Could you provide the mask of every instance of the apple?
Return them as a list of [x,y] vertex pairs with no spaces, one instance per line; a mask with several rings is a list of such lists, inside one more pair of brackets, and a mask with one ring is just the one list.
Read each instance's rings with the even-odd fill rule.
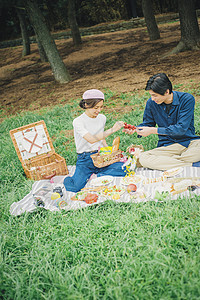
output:
[[137,190],[137,186],[134,184],[129,184],[127,187],[127,191],[128,193],[133,192],[135,192]]

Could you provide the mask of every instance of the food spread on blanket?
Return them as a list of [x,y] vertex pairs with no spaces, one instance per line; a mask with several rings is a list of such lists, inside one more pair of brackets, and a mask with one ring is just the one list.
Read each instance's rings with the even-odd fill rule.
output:
[[102,197],[109,200],[119,200],[123,194],[124,198],[128,197],[135,202],[139,202],[144,201],[151,198],[156,200],[161,201],[168,199],[171,195],[175,195],[187,191],[193,191],[198,188],[197,183],[200,189],[200,177],[198,182],[193,178],[175,177],[183,171],[183,167],[178,167],[162,172],[160,176],[154,177],[147,177],[140,175],[134,174],[130,174],[120,179],[120,185],[112,185],[113,180],[114,182],[114,177],[110,176],[104,176],[93,179],[89,182],[89,186],[84,188],[79,192],[74,195],[70,200],[75,200],[84,201],[88,204],[92,203],[97,202],[98,198]]
[[[162,176],[156,177],[145,177],[141,175],[136,175],[126,176],[120,179],[120,183],[124,186],[111,185],[115,177],[109,176],[104,176],[96,178],[91,180],[91,185],[82,189],[82,190],[72,197],[71,200],[75,200],[84,201],[88,204],[92,203],[97,202],[99,196],[109,200],[119,200],[124,193],[126,197],[130,197],[129,199],[135,202],[139,202],[144,201],[151,198],[156,200],[161,201],[169,199],[172,195],[180,194],[187,191],[194,191],[198,188],[200,188],[200,177],[187,178],[181,177],[174,177],[175,175],[180,174],[183,170],[183,168],[174,168],[171,172],[171,170],[166,171],[165,176],[163,171]],[[156,185],[149,185],[151,183]]]
[[[58,192],[57,185],[59,185],[62,189],[63,183],[63,177],[58,176],[55,177],[55,181],[45,180],[37,181],[33,184],[32,191],[21,200],[13,203],[10,208],[10,213],[16,216],[21,214],[25,211],[31,212],[40,207],[52,211],[60,209],[70,210],[102,202],[108,199],[114,201],[139,203],[140,202],[145,202],[151,200],[162,201],[176,199],[180,196],[187,197],[191,197],[193,193],[198,196],[200,195],[200,168],[186,167],[183,173],[176,177],[167,177],[165,182],[155,182],[151,185],[144,184],[144,180],[136,184],[137,188],[135,192],[128,193],[125,186],[125,190],[124,194],[118,193],[114,193],[111,198],[101,196],[101,191],[105,190],[109,186],[90,186],[90,183],[80,192],[74,196],[74,200],[80,200],[82,201],[70,201],[71,197],[74,193],[63,190],[63,201],[61,196],[58,200],[62,200],[58,209],[54,204],[57,200],[51,200],[51,196],[55,188],[55,184],[57,181],[56,188]],[[142,174],[154,178],[158,174],[162,172],[142,170]],[[116,186],[121,184],[122,178],[114,178],[114,182]],[[92,194],[92,200],[88,194]],[[96,192],[97,196],[93,196]],[[82,200],[86,199],[86,202]]]

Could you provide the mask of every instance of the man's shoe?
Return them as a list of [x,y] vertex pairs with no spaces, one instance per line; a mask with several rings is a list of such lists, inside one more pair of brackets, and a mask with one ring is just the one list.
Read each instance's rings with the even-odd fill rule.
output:
[[200,167],[200,161],[199,162],[195,162],[191,165],[194,167]]

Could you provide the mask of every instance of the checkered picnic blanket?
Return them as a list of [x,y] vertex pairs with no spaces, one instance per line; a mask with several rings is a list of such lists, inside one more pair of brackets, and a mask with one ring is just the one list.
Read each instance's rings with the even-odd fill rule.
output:
[[[17,202],[12,203],[10,207],[10,213],[15,216],[20,215],[25,212],[33,212],[38,208],[37,204],[33,195],[37,193],[37,191],[44,187],[48,186],[49,192],[45,195],[44,208],[51,211],[60,211],[60,208],[56,206],[55,201],[51,201],[51,195],[54,187],[61,187],[63,192],[63,196],[62,198],[67,204],[61,208],[67,211],[79,209],[87,207],[89,205],[95,205],[103,202],[107,200],[105,197],[99,196],[97,202],[92,204],[87,204],[83,201],[72,201],[71,198],[75,193],[66,191],[63,185],[63,181],[66,176],[56,176],[53,179],[53,183],[49,180],[42,180],[34,182],[32,189],[23,199]],[[156,188],[162,183],[158,182],[144,185],[141,181],[137,185],[138,189],[141,188],[145,189],[146,194],[150,196],[147,198],[136,200],[131,199],[130,194],[126,192],[117,200],[111,200],[118,202],[136,202],[159,201],[154,198]],[[182,172],[174,177],[178,178],[181,177],[187,178],[191,178],[200,177],[200,168],[196,167],[185,167]],[[136,175],[141,175],[148,178],[157,178],[162,175],[162,171],[145,169],[143,168],[138,168],[136,171]],[[196,189],[194,192],[186,191],[182,193],[171,196],[171,200],[175,200],[180,197],[191,197],[191,193],[198,195],[200,195],[200,189]],[[122,177],[114,177],[112,182],[110,185],[120,186],[121,184]],[[69,174],[68,176],[72,176],[75,170],[75,166],[68,166]],[[90,187],[90,179],[85,187]]]

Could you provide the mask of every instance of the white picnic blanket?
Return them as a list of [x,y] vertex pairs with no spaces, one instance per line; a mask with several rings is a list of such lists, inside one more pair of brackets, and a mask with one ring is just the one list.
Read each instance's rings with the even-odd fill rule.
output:
[[[92,205],[96,204],[101,203],[107,200],[105,197],[99,196],[97,202],[92,204],[87,204],[83,201],[72,201],[71,198],[75,193],[66,191],[63,184],[63,181],[66,176],[56,176],[53,179],[53,183],[49,180],[42,180],[34,182],[32,189],[23,199],[17,202],[12,203],[10,207],[10,213],[16,216],[20,215],[25,212],[31,212],[35,211],[38,207],[36,203],[35,199],[33,195],[38,193],[36,192],[44,187],[47,188],[47,193],[45,194],[44,209],[52,211],[60,211],[60,208],[56,206],[56,202],[51,200],[51,196],[54,188],[57,187],[61,187],[63,192],[63,196],[62,198],[67,204],[61,208],[67,211],[70,210],[74,210],[87,207],[88,205]],[[137,184],[138,189],[143,188],[148,196],[147,198],[141,199],[131,199],[130,194],[126,192],[117,200],[112,200],[118,202],[136,202],[159,201],[155,197],[155,190],[162,184],[159,182],[143,185],[142,181]],[[175,176],[176,177],[192,178],[196,177],[200,177],[200,168],[196,167],[185,167],[181,173]],[[136,175],[139,175],[150,178],[157,178],[162,175],[162,171],[140,168],[136,170]],[[194,192],[186,191],[182,193],[171,196],[170,199],[175,200],[179,197],[191,197],[192,194],[200,195],[200,189],[196,189]],[[122,177],[113,177],[113,182],[109,185],[121,186]],[[75,170],[75,166],[68,166],[69,174],[68,176],[72,176]],[[90,179],[85,187],[90,187]]]

